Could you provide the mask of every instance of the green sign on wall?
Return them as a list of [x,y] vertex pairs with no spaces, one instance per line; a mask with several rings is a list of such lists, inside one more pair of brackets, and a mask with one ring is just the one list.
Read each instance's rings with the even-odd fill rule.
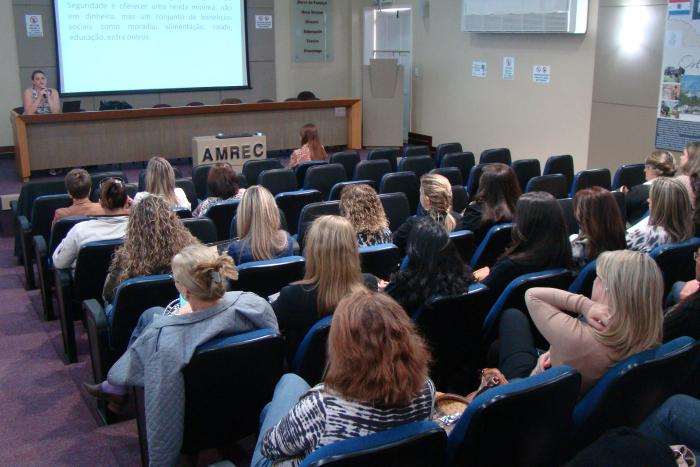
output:
[[333,60],[333,19],[332,14],[333,0],[290,0],[291,6],[292,57],[294,62],[324,62]]

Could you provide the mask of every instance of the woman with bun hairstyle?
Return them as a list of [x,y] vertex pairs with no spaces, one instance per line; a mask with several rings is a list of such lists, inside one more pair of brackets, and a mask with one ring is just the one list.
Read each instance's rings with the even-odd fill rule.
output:
[[652,152],[645,160],[645,183],[629,188],[625,186],[620,187],[620,191],[626,192],[626,212],[628,220],[633,224],[637,222],[646,215],[649,209],[648,202],[649,190],[654,181],[661,177],[673,177],[676,175],[677,167],[674,157],[670,152],[661,150]]
[[[426,174],[421,177],[420,182],[420,206],[424,212],[423,216],[427,216],[444,227],[449,232],[460,229],[462,216],[452,210],[452,189],[449,180],[444,176],[437,174]],[[410,233],[414,226],[421,216],[415,215],[410,217],[393,233],[392,242],[397,245],[403,254],[405,252],[406,242]]]
[[176,465],[181,445],[184,425],[184,379],[181,371],[189,362],[198,346],[222,334],[237,334],[263,328],[278,329],[274,313],[267,301],[252,293],[238,291],[226,292],[226,279],[236,279],[238,274],[231,258],[226,255],[218,255],[206,246],[195,244],[184,248],[172,260],[172,268],[175,285],[183,301],[176,300],[165,308],[157,307],[144,311],[132,335],[127,350],[111,368],[105,381],[94,385],[83,383],[85,390],[93,396],[109,402],[109,409],[119,412],[125,405],[129,386],[144,386],[149,453],[151,465]]

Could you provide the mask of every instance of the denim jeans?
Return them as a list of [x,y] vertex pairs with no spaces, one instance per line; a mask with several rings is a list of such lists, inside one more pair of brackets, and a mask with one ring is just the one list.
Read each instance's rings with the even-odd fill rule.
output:
[[276,386],[272,401],[266,405],[260,415],[261,423],[259,435],[251,462],[251,467],[266,467],[272,465],[272,461],[264,457],[261,452],[262,441],[267,431],[278,423],[296,404],[301,399],[299,398],[311,388],[302,378],[294,374],[289,373],[282,376]]
[[677,394],[668,399],[648,417],[639,427],[639,431],[648,436],[670,445],[679,444],[685,444],[698,456],[700,456],[700,400],[694,398],[687,395]]

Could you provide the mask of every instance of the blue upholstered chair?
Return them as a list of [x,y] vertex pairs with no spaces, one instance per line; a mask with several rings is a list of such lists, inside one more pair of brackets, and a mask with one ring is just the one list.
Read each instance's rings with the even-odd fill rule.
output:
[[299,256],[290,256],[268,260],[243,263],[238,265],[238,281],[230,281],[230,286],[231,290],[240,290],[249,292],[253,292],[262,297],[266,297],[278,292],[285,286],[295,281],[303,279],[305,268],[305,262],[303,257]]
[[580,392],[581,375],[575,370],[567,366],[558,366],[539,374],[487,390],[473,400],[457,422],[448,439],[447,466],[483,466],[506,465],[516,467],[559,465],[561,448],[571,429],[571,413]]
[[325,201],[308,204],[303,207],[299,215],[297,239],[301,249],[303,250],[304,246],[304,240],[307,230],[316,218],[325,215],[340,215],[339,201]]
[[187,218],[181,220],[183,224],[190,232],[190,233],[204,244],[217,242],[218,238],[215,224],[209,217],[202,217],[200,218]]
[[258,176],[258,184],[263,186],[269,190],[273,196],[274,196],[280,193],[294,191],[298,189],[297,180],[294,171],[287,169],[269,169],[261,172]]
[[520,185],[522,193],[524,192],[530,179],[540,176],[540,163],[538,159],[524,159],[520,160],[512,161],[511,167],[515,173]]
[[525,188],[524,192],[543,191],[551,194],[558,199],[567,198],[569,195],[569,190],[570,184],[567,183],[566,178],[563,174],[545,174],[545,175],[533,177],[528,182]]
[[391,168],[390,172],[395,172],[397,169],[397,150],[390,148],[382,148],[378,149],[369,150],[367,159],[368,161],[381,160],[387,160],[389,163]]
[[400,192],[405,194],[408,200],[409,206],[409,212],[414,213],[419,202],[420,190],[420,186],[419,177],[411,171],[396,172],[388,173],[383,176],[379,188],[379,193],[383,194]]
[[645,181],[645,164],[641,163],[636,164],[622,164],[616,171],[613,180],[612,189],[616,190],[623,186],[630,188],[634,186],[643,184]]
[[349,151],[337,152],[331,155],[329,161],[331,164],[338,163],[342,165],[345,169],[346,173],[346,177],[348,180],[352,179],[354,172],[355,166],[360,162],[361,158],[357,151],[351,150]]
[[216,228],[217,238],[218,241],[222,241],[229,238],[230,226],[232,220],[236,215],[240,200],[227,200],[214,203],[206,212],[204,216],[212,220]]
[[400,260],[400,255],[399,248],[392,243],[387,243],[370,246],[363,246],[359,248],[359,252],[362,272],[372,274],[381,279],[388,280],[392,273],[397,270]]
[[509,148],[496,148],[494,149],[487,149],[482,152],[479,160],[479,164],[494,163],[502,163],[507,165],[511,165],[511,154]]
[[467,230],[456,230],[449,233],[450,238],[465,263],[468,263],[474,252],[474,232]]
[[470,265],[473,269],[478,269],[485,266],[493,266],[499,256],[504,252],[511,241],[511,234],[513,223],[501,223],[491,227],[479,245],[471,258]]
[[472,167],[469,173],[467,181],[466,188],[468,192],[471,199],[477,194],[479,186],[481,176],[484,168],[486,164],[480,164]]
[[436,174],[441,175],[448,179],[451,185],[464,185],[464,181],[460,169],[456,167],[444,167],[442,168],[438,167],[430,171],[431,174]]
[[410,171],[416,174],[419,179],[423,175],[429,173],[435,166],[432,157],[428,155],[414,155],[414,156],[399,158],[398,167],[398,171]]
[[332,315],[323,317],[311,327],[297,349],[293,360],[291,366],[293,372],[303,378],[306,382],[312,386],[320,382],[322,379],[326,364],[326,350],[328,337],[332,320]]
[[275,197],[276,203],[287,219],[288,228],[288,232],[293,235],[298,233],[300,214],[302,210],[306,205],[323,201],[323,195],[317,190],[295,190],[297,191],[279,193]]
[[332,163],[334,164],[325,164],[309,168],[306,174],[303,189],[315,189],[321,192],[325,200],[328,199],[332,188],[336,183],[343,182],[347,180],[345,168],[342,164]]
[[341,199],[342,191],[347,185],[364,184],[371,186],[376,191],[374,184],[371,180],[350,180],[348,181],[338,182],[331,188],[330,193],[328,197],[328,201],[336,201]]
[[277,169],[281,169],[283,168],[279,160],[274,158],[272,159],[268,159],[248,160],[243,164],[242,173],[245,177],[247,182],[250,186],[258,184],[258,177],[260,173],[266,170]]
[[469,175],[471,168],[475,166],[475,158],[473,153],[469,152],[459,152],[457,153],[450,153],[443,155],[439,163],[439,167],[455,167],[461,170],[463,180],[468,180]]
[[463,153],[462,144],[455,142],[452,143],[444,143],[436,145],[435,160],[436,166],[440,167],[442,159],[446,154],[455,153]]
[[578,191],[587,188],[598,186],[608,190],[611,188],[611,177],[609,169],[605,168],[598,168],[596,169],[589,169],[580,171],[575,175],[571,186],[570,197],[573,198]]
[[383,159],[377,159],[362,161],[355,167],[355,172],[353,178],[355,180],[369,180],[373,181],[376,187],[380,186],[382,177],[387,173],[395,171],[396,170],[392,170],[392,166],[388,160],[381,158]]
[[543,170],[543,175],[560,174],[565,175],[567,189],[571,186],[574,176],[574,166],[573,157],[570,155],[556,155],[548,157]]
[[392,232],[399,228],[411,214],[409,207],[409,201],[404,193],[387,193],[378,195],[385,211],[389,223],[389,227]]
[[592,293],[592,286],[597,274],[596,267],[596,259],[588,263],[581,269],[576,277],[569,287],[568,291],[572,293],[584,295],[590,298]]
[[321,165],[327,164],[327,161],[312,160],[310,161],[306,161],[301,163],[295,167],[294,166],[294,171],[297,178],[297,185],[301,187],[304,186],[306,174],[309,168]]
[[696,263],[694,259],[694,254],[700,246],[700,238],[696,237],[692,237],[682,242],[664,244],[653,249],[649,254],[656,262],[661,270],[664,278],[665,292],[668,293],[675,282],[680,281],[687,281],[695,278],[695,273]]

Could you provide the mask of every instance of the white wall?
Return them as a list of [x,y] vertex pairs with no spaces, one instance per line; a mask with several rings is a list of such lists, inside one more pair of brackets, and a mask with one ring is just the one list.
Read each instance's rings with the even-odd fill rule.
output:
[[3,116],[0,120],[0,147],[14,145],[9,115],[11,109],[22,105],[21,86],[19,79],[19,69],[15,34],[15,30],[12,4],[8,1],[0,1],[0,52],[0,108]]
[[[588,32],[584,35],[550,34],[478,34],[460,32],[461,0],[430,1],[429,18],[421,18],[420,0],[412,0],[414,15],[413,35],[414,65],[420,71],[414,78],[412,131],[433,136],[433,144],[456,141],[477,155],[485,148],[509,147],[514,158],[534,157],[544,161],[547,156],[555,154],[573,154],[577,171],[587,165],[597,22],[598,0],[591,0],[590,5]],[[552,65],[551,84],[534,84],[531,75],[533,65]],[[515,57],[515,79],[510,81],[501,80],[503,56]],[[471,61],[487,61],[489,75],[484,79],[471,77]]]

